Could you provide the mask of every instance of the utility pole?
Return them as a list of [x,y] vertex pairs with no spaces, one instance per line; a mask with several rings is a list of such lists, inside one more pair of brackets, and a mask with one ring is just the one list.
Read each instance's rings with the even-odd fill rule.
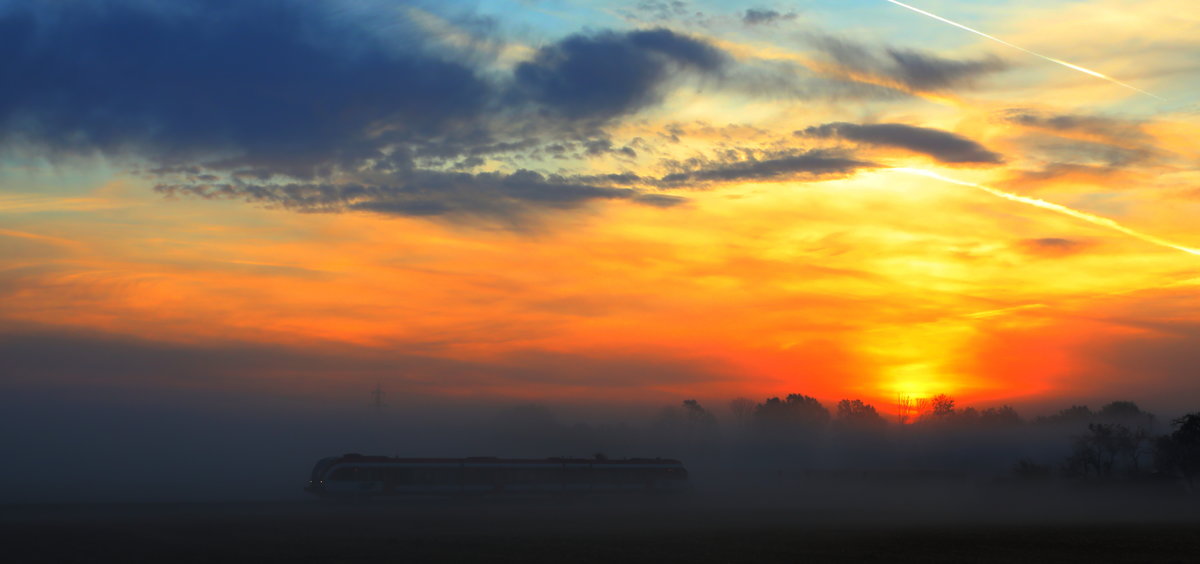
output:
[[372,399],[372,407],[379,411],[383,409],[385,405],[383,400],[384,400],[385,393],[382,388],[381,383],[377,383],[377,385],[371,393]]

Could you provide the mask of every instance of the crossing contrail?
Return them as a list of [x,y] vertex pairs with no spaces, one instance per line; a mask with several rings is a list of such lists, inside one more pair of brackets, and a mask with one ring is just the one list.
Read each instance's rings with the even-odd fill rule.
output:
[[891,3],[970,32],[1007,46],[1040,58],[1112,83],[1154,98],[1161,100],[1163,99],[1156,95],[1115,79],[1102,73],[1085,68],[1062,60],[1047,56],[1011,43],[983,32],[953,21],[896,0],[885,0]]
[[933,178],[941,181],[974,188],[1001,198],[1030,205],[1062,214],[1113,230],[1149,243],[1195,255],[1200,257],[1200,249],[1191,248],[1151,235],[1143,233],[1125,226],[1113,220],[1042,200],[1013,194],[994,188],[980,184],[953,179],[927,170],[908,168],[894,168],[889,170]]

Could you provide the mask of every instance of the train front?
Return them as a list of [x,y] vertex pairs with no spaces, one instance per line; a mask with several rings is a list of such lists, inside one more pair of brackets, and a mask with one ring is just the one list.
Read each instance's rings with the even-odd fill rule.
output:
[[325,481],[328,469],[334,464],[339,461],[342,457],[328,457],[320,460],[314,465],[308,484],[304,489],[308,493],[319,496],[324,496],[326,493]]

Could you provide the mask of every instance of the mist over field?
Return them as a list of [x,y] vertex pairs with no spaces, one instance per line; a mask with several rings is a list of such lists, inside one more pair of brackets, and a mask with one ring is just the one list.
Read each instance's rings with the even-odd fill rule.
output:
[[[302,490],[317,459],[349,453],[406,457],[609,458],[659,457],[683,460],[691,475],[691,498],[736,506],[793,506],[852,520],[902,512],[915,516],[1044,516],[1049,508],[1066,516],[1097,516],[1045,503],[1050,492],[1077,500],[1145,499],[1143,510],[1163,500],[1192,497],[1182,475],[1156,458],[1154,438],[1171,433],[1173,416],[1127,410],[1104,418],[1098,405],[1091,414],[1035,418],[1007,409],[953,406],[939,416],[928,403],[905,425],[861,402],[825,406],[811,398],[740,399],[721,405],[690,400],[671,405],[562,404],[381,397],[377,406],[368,392],[353,401],[277,400],[206,393],[160,392],[151,397],[77,397],[47,391],[8,394],[0,421],[9,429],[37,430],[12,434],[8,443],[18,462],[0,469],[0,501],[7,503],[84,503],[317,501]],[[1071,462],[1091,424],[1105,424],[1142,433],[1131,450],[1113,451],[1113,465],[1104,473]]]
[[[1200,553],[1200,228],[1200,4],[1182,0],[751,0],[0,0],[0,499],[0,546],[13,562],[411,561],[740,562],[1191,561]],[[427,466],[372,465],[348,454],[452,460]]]

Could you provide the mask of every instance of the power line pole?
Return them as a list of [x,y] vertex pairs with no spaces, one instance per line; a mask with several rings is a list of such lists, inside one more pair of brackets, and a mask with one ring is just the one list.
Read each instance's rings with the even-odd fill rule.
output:
[[385,405],[383,400],[384,400],[385,393],[382,388],[381,383],[377,383],[376,388],[371,392],[372,400],[372,407],[378,411],[383,409]]

